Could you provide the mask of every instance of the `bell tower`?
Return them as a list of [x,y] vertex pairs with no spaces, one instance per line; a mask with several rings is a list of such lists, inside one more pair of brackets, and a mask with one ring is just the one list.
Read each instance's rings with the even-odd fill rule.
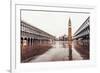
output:
[[68,42],[69,54],[69,60],[72,60],[72,32],[71,23],[71,19],[69,17],[68,26]]

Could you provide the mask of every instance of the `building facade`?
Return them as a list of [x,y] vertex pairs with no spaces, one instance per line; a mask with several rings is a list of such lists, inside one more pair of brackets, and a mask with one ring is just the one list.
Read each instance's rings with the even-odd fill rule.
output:
[[33,26],[29,24],[24,21],[21,21],[21,28],[20,33],[21,31],[21,38],[20,36],[21,40],[21,61],[25,60],[36,55],[42,54],[44,52],[48,50],[48,48],[52,47],[53,41],[54,43],[55,37],[54,36],[44,31]]

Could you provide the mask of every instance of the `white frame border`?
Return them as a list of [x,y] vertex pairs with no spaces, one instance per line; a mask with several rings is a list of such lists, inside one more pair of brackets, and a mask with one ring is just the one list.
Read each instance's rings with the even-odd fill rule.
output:
[[[16,43],[16,39],[20,39],[20,38],[15,36],[18,35],[15,33],[20,31],[21,30],[16,30],[20,27],[18,24],[16,28],[16,26],[17,22],[19,25],[19,21],[17,20],[20,20],[19,15],[18,16],[15,14],[19,13],[20,7],[21,6],[23,7],[23,4],[22,4],[18,4],[12,3],[12,7],[13,6],[11,10],[11,71],[12,73],[14,72],[18,73],[16,72],[23,71],[21,72],[26,71],[33,71],[33,68],[35,72],[36,71],[41,70],[39,71],[48,70],[59,69],[74,68],[84,67],[91,66],[89,67],[96,65],[96,50],[94,49],[92,51],[90,50],[91,51],[90,55],[91,59],[90,60],[80,61],[70,61],[72,62],[67,61],[66,63],[64,62],[56,62],[56,63],[54,62],[50,63],[52,62],[40,63],[27,64],[28,65],[26,66],[25,66],[26,64],[22,64],[20,66],[19,62],[20,61],[15,58],[19,56],[16,56],[21,53],[17,53],[15,52],[16,48],[19,48],[15,45],[19,43]],[[27,5],[25,8],[25,10],[28,5],[30,7],[33,6],[39,7],[43,6],[47,8],[52,7],[50,8],[55,8],[56,6],[59,10],[60,6],[62,10],[62,8],[67,8],[68,6],[68,9],[72,9],[72,11],[75,7],[76,9],[74,10],[78,9],[78,10],[82,8],[84,12],[84,9],[89,12],[90,12],[91,16],[90,14],[90,33],[92,32],[94,33],[90,34],[91,39],[90,40],[90,49],[92,46],[92,48],[96,48],[95,45],[95,29],[94,27],[96,22],[95,21],[95,11],[94,7],[89,6],[91,7],[83,6],[84,7],[76,5],[72,6],[74,5],[70,6],[72,5],[67,6],[58,4],[59,5],[54,5],[50,4],[48,5],[44,3],[43,5],[35,4],[36,5],[32,4],[34,5],[30,4],[24,4],[25,5]],[[30,65],[32,64],[33,66]],[[19,40],[18,42],[20,42]],[[92,52],[92,56],[91,54]]]

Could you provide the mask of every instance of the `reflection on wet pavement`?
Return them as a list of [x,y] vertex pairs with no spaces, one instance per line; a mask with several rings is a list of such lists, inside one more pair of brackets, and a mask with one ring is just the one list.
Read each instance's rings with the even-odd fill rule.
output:
[[[30,61],[31,62],[40,62],[53,61],[67,61],[68,59],[69,50],[67,46],[67,42],[63,41],[56,41],[55,44],[52,45],[54,46],[45,53],[36,57],[36,58]],[[72,49],[72,54],[73,60],[82,60],[82,58],[78,52],[73,48]]]

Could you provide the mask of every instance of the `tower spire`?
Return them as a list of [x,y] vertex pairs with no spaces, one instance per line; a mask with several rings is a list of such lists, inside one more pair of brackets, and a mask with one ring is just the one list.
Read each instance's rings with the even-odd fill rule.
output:
[[71,25],[71,19],[69,17],[69,21],[68,24]]
[[68,39],[69,41],[72,40],[72,32],[71,23],[71,19],[69,17],[68,26]]

